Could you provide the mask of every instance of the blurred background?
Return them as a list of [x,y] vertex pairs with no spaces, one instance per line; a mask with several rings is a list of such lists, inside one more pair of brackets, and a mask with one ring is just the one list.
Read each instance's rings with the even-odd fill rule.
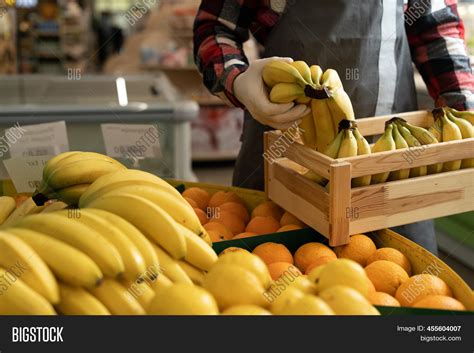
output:
[[[65,149],[79,149],[105,152],[117,158],[132,147],[110,142],[121,138],[113,134],[111,124],[152,124],[160,126],[159,148],[143,154],[132,162],[132,166],[151,171],[164,176],[226,185],[230,185],[234,162],[239,150],[243,116],[240,109],[229,108],[207,92],[195,67],[192,54],[192,27],[199,1],[186,0],[0,0],[0,135],[18,122],[25,124],[44,124],[55,121],[66,121],[68,143],[47,148],[40,143],[32,148],[7,151],[1,158],[57,153]],[[473,287],[474,251],[474,224],[472,214],[437,221],[439,242],[444,257]],[[462,0],[458,6],[466,28],[466,42],[473,64],[474,46],[474,0]],[[416,73],[416,78],[420,108],[432,108],[433,104],[420,77]],[[244,47],[250,59],[258,57],[259,47],[251,39]],[[0,167],[0,178],[5,179],[9,177],[2,163]]]

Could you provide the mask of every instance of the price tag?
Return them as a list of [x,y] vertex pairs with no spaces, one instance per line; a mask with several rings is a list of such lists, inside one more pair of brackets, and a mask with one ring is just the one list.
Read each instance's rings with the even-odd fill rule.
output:
[[162,158],[162,154],[160,144],[161,129],[156,125],[142,124],[101,124],[101,128],[104,140],[107,155],[111,157],[122,158],[133,160],[148,158]]
[[[12,158],[19,157],[41,156],[50,155],[55,155],[69,150],[69,145],[65,121],[39,124],[21,126],[22,134],[15,143],[11,143],[10,147],[10,154]],[[6,130],[7,133],[10,129]]]
[[2,161],[14,185],[17,192],[33,192],[39,185],[41,181],[43,169],[48,160],[53,157],[50,155],[48,156],[29,157],[21,158],[13,158]]

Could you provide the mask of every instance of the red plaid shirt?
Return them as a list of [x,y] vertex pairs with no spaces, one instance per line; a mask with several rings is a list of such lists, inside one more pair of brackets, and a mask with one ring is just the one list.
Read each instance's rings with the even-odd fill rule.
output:
[[[462,110],[466,109],[474,110],[474,78],[464,44],[464,27],[458,13],[456,0],[408,0],[405,6],[405,26],[413,60],[422,76],[437,106],[448,105]],[[260,44],[264,45],[267,36],[277,22],[285,6],[285,0],[271,1],[276,4],[272,8],[270,0],[203,0],[196,18],[194,28],[194,52],[197,65],[202,74],[206,87],[213,93],[234,106],[242,106],[233,94],[233,82],[236,76],[247,69],[248,63],[241,45],[248,39],[250,31]]]

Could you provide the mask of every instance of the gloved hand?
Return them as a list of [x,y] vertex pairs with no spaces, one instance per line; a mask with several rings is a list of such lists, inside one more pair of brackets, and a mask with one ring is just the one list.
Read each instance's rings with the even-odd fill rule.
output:
[[270,102],[266,88],[262,78],[263,69],[270,61],[280,60],[288,62],[293,62],[291,58],[272,57],[270,58],[256,60],[251,63],[246,71],[238,75],[235,79],[233,85],[234,96],[243,104],[250,113],[254,119],[265,125],[282,130],[288,129],[291,125],[300,123],[302,117],[310,112],[310,108],[303,104],[296,105],[293,103],[281,104],[277,104]]

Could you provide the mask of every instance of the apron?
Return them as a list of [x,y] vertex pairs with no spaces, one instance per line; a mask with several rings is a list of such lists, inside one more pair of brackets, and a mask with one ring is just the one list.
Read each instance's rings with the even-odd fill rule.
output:
[[[323,69],[332,68],[337,70],[347,92],[351,99],[356,117],[368,117],[417,110],[416,94],[410,52],[404,26],[403,7],[403,0],[367,0],[363,1],[343,0],[291,0],[267,39],[263,57],[282,56],[320,65]],[[264,190],[263,162],[263,132],[272,128],[262,125],[245,112],[241,149],[236,162],[233,180],[233,186]],[[436,254],[437,250],[432,220],[409,225],[393,228]]]

